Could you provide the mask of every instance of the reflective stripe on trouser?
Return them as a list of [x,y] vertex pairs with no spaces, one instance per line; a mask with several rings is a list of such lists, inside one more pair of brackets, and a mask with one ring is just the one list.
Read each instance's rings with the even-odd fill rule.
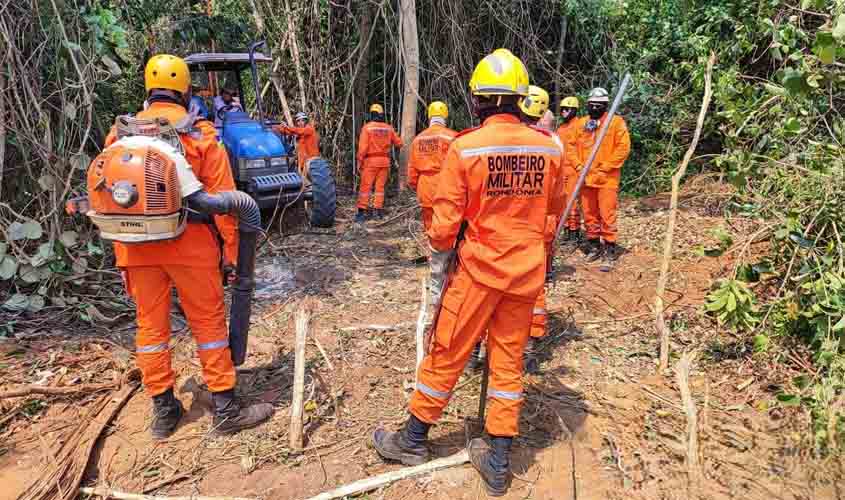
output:
[[367,209],[369,205],[370,194],[373,193],[373,207],[378,209],[383,208],[385,196],[385,187],[388,177],[389,167],[377,166],[378,167],[368,166],[366,159],[364,165],[361,170],[361,181],[358,198],[357,208],[363,209]]
[[170,314],[171,306],[171,285],[175,285],[192,333],[196,342],[205,381],[212,392],[227,390],[235,387],[235,372],[229,348],[223,299],[222,280],[219,269],[167,265],[127,267],[129,289],[137,305],[136,362],[141,371],[144,385],[149,395],[157,395],[174,386],[175,376],[171,366],[171,354],[168,346],[171,334]]
[[582,208],[584,216],[587,237],[593,239],[601,237],[607,242],[615,242],[617,238],[617,214],[616,216],[618,193],[616,188],[596,188],[583,186],[581,196]]
[[542,290],[534,305],[530,331],[530,337],[535,338],[540,338],[545,336],[547,319],[545,295],[545,289]]
[[430,229],[432,223],[433,215],[433,208],[429,207],[421,207],[422,221],[424,228],[426,232]]
[[[578,209],[578,203],[573,204],[572,209],[566,220],[565,228],[566,227],[571,230],[578,230],[581,226],[581,218]],[[576,171],[574,174],[566,177],[566,188],[567,201],[574,191],[577,183],[578,175]]]
[[487,353],[490,369],[489,398],[486,429],[493,436],[514,436],[518,434],[518,423],[522,397],[523,352],[529,336],[529,328],[534,303],[530,298],[513,296],[484,286],[473,280],[463,267],[459,267],[443,299],[443,304],[435,331],[432,349],[419,368],[417,390],[413,393],[410,404],[410,412],[424,422],[433,423],[438,420],[451,395],[452,390],[478,341],[487,333]]

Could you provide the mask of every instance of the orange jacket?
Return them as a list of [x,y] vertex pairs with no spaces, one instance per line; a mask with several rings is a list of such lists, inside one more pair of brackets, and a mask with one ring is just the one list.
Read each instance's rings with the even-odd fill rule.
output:
[[[617,115],[613,119],[595,160],[586,178],[585,185],[589,187],[602,188],[618,188],[621,175],[621,168],[629,155],[631,147],[629,134],[624,119]],[[587,131],[585,127],[590,117],[582,117],[578,122],[578,127],[575,134],[575,147],[573,160],[578,169],[585,164],[589,156],[601,126],[597,127],[595,131]]]
[[481,127],[460,133],[450,147],[442,168],[435,197],[433,222],[428,234],[432,248],[442,252],[453,247],[462,222],[466,221],[468,225],[459,253],[461,264],[476,281],[488,287],[533,300],[543,288],[546,262],[544,244],[547,215],[559,214],[563,209],[562,150],[550,132],[539,131],[521,123],[516,116],[501,114],[487,118]]
[[[184,233],[174,240],[136,244],[114,243],[117,267],[169,265],[186,265],[194,267],[218,267],[220,263],[220,252],[218,242],[210,227],[205,224],[189,223]],[[195,123],[196,133],[181,135],[186,157],[197,177],[209,193],[236,190],[226,151],[217,141],[215,128],[211,122],[203,120]],[[214,223],[224,241],[224,261],[233,264],[237,262],[237,219],[232,216],[214,216]],[[146,119],[165,117],[172,123],[176,123],[184,118],[187,113],[184,107],[173,103],[153,102],[147,109],[138,113],[137,117]],[[106,139],[106,146],[113,144],[117,139],[113,128]]]
[[298,138],[297,147],[297,157],[300,168],[304,168],[306,162],[312,158],[320,156],[319,142],[320,138],[313,124],[306,124],[306,127],[289,127],[281,124],[274,129],[284,134],[293,135]]
[[[436,188],[436,174],[438,174],[449,147],[457,133],[443,125],[435,123],[416,136],[412,141],[408,164],[408,185],[417,191],[421,206],[430,207],[433,200],[434,192]],[[418,182],[421,176],[431,176],[433,182],[425,182],[418,188]]]
[[356,157],[359,169],[366,167],[387,168],[390,166],[390,151],[391,145],[398,147],[402,147],[402,141],[391,125],[383,122],[372,121],[365,124],[361,129]]

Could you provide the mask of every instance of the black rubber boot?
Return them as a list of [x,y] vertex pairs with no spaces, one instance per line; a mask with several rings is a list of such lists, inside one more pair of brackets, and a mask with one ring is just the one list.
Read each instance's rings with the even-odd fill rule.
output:
[[245,429],[254,427],[269,419],[274,411],[273,405],[266,403],[255,404],[245,407],[241,407],[240,403],[235,395],[234,388],[230,390],[212,393],[215,410],[212,425],[212,435],[230,435]]
[[589,238],[582,241],[581,249],[584,254],[588,258],[598,253],[601,247],[601,243],[598,238],[594,239],[589,239]]
[[530,338],[523,353],[524,373],[529,374],[535,374],[539,372],[538,345],[538,341],[534,338]]
[[591,240],[591,249],[589,253],[587,253],[587,261],[592,262],[599,260],[603,258],[605,253],[605,245],[597,240]]
[[603,247],[602,260],[599,270],[603,272],[610,272],[618,260],[623,250],[614,243],[605,243]]
[[175,398],[172,387],[163,393],[153,397],[153,406],[154,410],[151,428],[151,435],[154,440],[162,440],[167,438],[173,434],[184,412],[184,410],[179,400]]
[[498,497],[503,496],[507,491],[509,484],[509,458],[512,441],[512,437],[504,437],[490,436],[492,447],[480,438],[475,438],[469,443],[468,450],[471,463],[481,476],[488,496]]
[[473,372],[477,372],[483,369],[484,365],[484,358],[481,354],[481,342],[478,342],[474,348],[470,358],[467,365],[467,370]]
[[419,465],[429,461],[430,457],[426,445],[427,437],[431,424],[423,422],[412,414],[402,431],[396,432],[389,432],[381,428],[376,429],[372,436],[372,444],[382,458],[398,461],[409,466]]
[[356,215],[354,219],[356,223],[363,223],[366,221],[367,217],[367,213],[365,209],[361,209],[359,208]]

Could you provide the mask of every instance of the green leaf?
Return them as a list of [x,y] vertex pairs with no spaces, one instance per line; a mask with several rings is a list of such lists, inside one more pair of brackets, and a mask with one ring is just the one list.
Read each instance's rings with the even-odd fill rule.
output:
[[766,352],[769,348],[770,340],[768,336],[760,334],[762,335],[755,335],[753,341],[754,351],[760,353]]
[[786,394],[781,393],[776,396],[776,399],[784,406],[796,406],[800,405],[801,401],[800,397],[796,395]]
[[29,298],[29,303],[26,309],[30,312],[38,312],[45,307],[46,303],[44,297],[40,295],[34,295]]
[[69,248],[74,247],[78,242],[78,233],[75,231],[64,231],[60,237],[60,241],[64,247]]
[[784,129],[786,132],[794,134],[800,132],[801,128],[801,122],[795,117],[791,117],[786,120],[784,125]]
[[840,319],[831,329],[835,332],[843,330],[845,330],[845,315],[843,315]]
[[46,174],[39,177],[38,182],[39,186],[45,191],[49,191],[55,187],[56,179],[52,175]]
[[792,93],[800,93],[807,90],[807,86],[804,73],[793,68],[787,68],[784,72],[784,76],[782,82],[785,88],[786,88]]
[[9,298],[2,306],[5,309],[12,311],[23,311],[28,307],[29,303],[29,297],[24,294],[16,293]]
[[20,267],[19,274],[19,278],[26,283],[30,283],[30,284],[38,282],[40,279],[40,273],[37,267],[30,264],[25,264]]
[[[830,65],[834,63],[836,58],[836,46],[832,45],[822,47],[818,48],[817,53],[819,59],[823,64]],[[810,82],[811,87],[812,86],[812,82]]]
[[0,259],[0,280],[7,280],[15,276],[18,269],[18,264],[15,258],[11,255],[7,255]]
[[835,39],[841,42],[845,41],[845,14],[840,14],[837,18],[832,31],[832,34]]
[[724,308],[728,300],[726,296],[722,295],[709,302],[705,306],[706,310],[710,312],[715,312],[720,310]]
[[803,248],[810,248],[813,246],[813,242],[805,238],[797,233],[791,233],[789,236],[790,240],[791,240]]
[[120,67],[112,58],[107,55],[102,55],[101,59],[104,64],[108,69],[113,76],[119,76],[123,73]]
[[737,303],[736,298],[734,294],[729,294],[727,300],[726,306],[726,310],[729,312],[734,312],[736,309]]
[[13,221],[9,226],[7,230],[8,236],[12,241],[18,241],[26,238],[26,230],[23,224],[17,221]]
[[75,155],[71,157],[70,162],[73,167],[79,170],[87,170],[91,162],[91,160],[89,156],[83,153],[84,154]]
[[798,388],[802,390],[808,388],[811,381],[808,375],[801,375],[793,378],[793,384]]
[[23,230],[26,238],[32,240],[36,240],[40,238],[43,234],[43,230],[41,224],[35,221],[31,220],[23,224]]
[[764,83],[764,87],[770,94],[780,96],[786,96],[787,94],[786,89],[780,86],[768,83]]

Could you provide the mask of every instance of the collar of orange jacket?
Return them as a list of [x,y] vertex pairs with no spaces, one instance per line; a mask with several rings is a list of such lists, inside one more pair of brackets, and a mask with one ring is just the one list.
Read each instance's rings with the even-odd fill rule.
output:
[[158,101],[150,104],[147,109],[139,113],[139,116],[145,117],[154,116],[162,116],[166,117],[172,121],[174,121],[174,117],[187,115],[187,111],[183,105],[169,102]]
[[505,113],[496,114],[489,117],[484,121],[482,126],[487,126],[496,123],[511,123],[516,124],[521,123],[520,119],[514,115]]

